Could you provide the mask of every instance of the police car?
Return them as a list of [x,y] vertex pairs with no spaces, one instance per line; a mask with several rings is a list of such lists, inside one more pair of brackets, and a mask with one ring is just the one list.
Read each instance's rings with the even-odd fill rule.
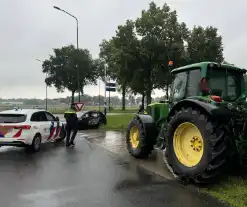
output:
[[54,117],[52,114],[45,110],[39,109],[20,109],[16,109],[10,110],[0,112],[0,146],[9,146],[26,147],[31,150],[35,152],[39,151],[42,143],[63,141],[66,137],[66,133],[64,124],[60,121],[58,117]]

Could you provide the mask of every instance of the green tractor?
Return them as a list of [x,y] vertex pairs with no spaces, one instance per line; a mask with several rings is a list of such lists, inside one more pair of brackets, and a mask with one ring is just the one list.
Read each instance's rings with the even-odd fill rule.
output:
[[154,148],[162,150],[168,167],[179,179],[190,181],[197,183],[205,183],[210,182],[225,170],[235,158],[243,163],[247,158],[247,127],[246,123],[247,117],[247,107],[244,77],[246,70],[230,65],[220,64],[212,62],[202,62],[178,68],[171,71],[173,82],[170,94],[170,100],[162,102],[149,104],[145,113],[137,113],[130,122],[127,130],[126,139],[127,147],[130,154],[137,158],[146,158],[150,155]]

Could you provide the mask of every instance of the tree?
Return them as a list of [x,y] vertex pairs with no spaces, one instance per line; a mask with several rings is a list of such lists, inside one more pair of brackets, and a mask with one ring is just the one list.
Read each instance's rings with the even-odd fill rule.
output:
[[79,79],[80,91],[83,95],[83,89],[85,85],[92,84],[96,84],[97,74],[98,76],[96,64],[95,65],[90,53],[87,49],[81,49],[77,50],[73,45],[69,45],[61,48],[54,49],[54,55],[50,55],[49,59],[45,60],[42,66],[43,68],[43,72],[48,74],[48,76],[45,80],[48,86],[54,85],[58,92],[62,92],[67,88],[72,94],[71,103],[74,103],[74,95],[77,90],[78,92],[78,81]]
[[[223,62],[223,52],[222,39],[216,28],[212,27],[203,28],[199,26],[193,28],[190,32],[184,22],[178,22],[176,10],[172,11],[166,3],[162,7],[158,7],[154,2],[151,2],[148,10],[143,10],[140,17],[133,21],[128,20],[124,25],[118,27],[115,36],[108,41],[105,40],[101,45],[101,55],[108,65],[111,77],[115,78],[123,88],[129,88],[135,95],[138,93],[142,95],[142,104],[145,97],[147,104],[151,103],[151,94],[154,89],[164,89],[166,93],[166,97],[169,98],[169,92],[172,80],[168,63],[171,59],[174,63],[173,68],[182,66],[191,63],[209,60],[210,61]],[[125,95],[125,90],[123,90],[123,98]]]
[[170,7],[165,3],[162,8],[158,7],[154,2],[151,2],[148,11],[143,10],[141,17],[137,19],[135,23],[137,36],[139,37],[139,56],[138,58],[140,62],[140,71],[135,71],[138,73],[143,75],[143,78],[138,77],[138,80],[144,81],[141,83],[145,89],[147,98],[147,104],[151,103],[151,98],[152,90],[157,88],[161,88],[168,87],[171,82],[170,72],[168,68],[168,63],[170,59],[174,60],[175,66],[180,66],[182,63],[182,56],[184,52],[184,41],[188,35],[188,30],[186,27],[185,23],[178,23],[176,11],[171,11]]
[[122,95],[122,109],[125,110],[125,99],[127,91],[130,86],[130,81],[132,80],[134,72],[138,66],[137,67],[136,56],[137,51],[136,48],[138,41],[134,29],[135,29],[135,25],[133,21],[129,20],[127,20],[124,26],[118,26],[118,30],[116,31],[116,35],[113,39],[113,43],[116,49],[115,52],[116,56],[115,57],[116,69],[115,67],[117,81],[121,87]]
[[218,32],[217,28],[212,27],[212,26],[204,28],[200,26],[197,26],[192,29],[187,40],[187,50],[189,58],[188,59],[188,63],[193,63],[205,61],[213,61],[221,63],[224,61],[223,53],[223,49],[222,38],[218,33]]
[[127,90],[133,73],[132,72],[134,68],[133,65],[134,59],[132,55],[132,50],[135,46],[134,45],[137,40],[135,36],[134,29],[134,23],[128,20],[125,25],[119,26],[115,36],[108,41],[104,40],[102,42],[100,45],[100,56],[108,65],[107,69],[107,73],[112,79],[116,81],[122,92],[122,110],[125,110],[125,99]]
[[168,69],[168,62],[170,59],[174,59],[175,65],[178,66],[182,63],[181,58],[184,53],[184,47],[183,43],[188,35],[188,30],[184,23],[178,23],[177,18],[176,11],[170,11],[170,8],[166,4],[161,8],[156,6],[155,2],[151,2],[148,11],[143,10],[141,17],[133,21],[128,20],[124,25],[118,27],[116,34],[110,41],[104,41],[101,45],[101,56],[105,59],[113,73],[112,75],[115,77],[122,87],[123,97],[125,97],[126,87],[130,87],[133,93],[140,93],[142,96],[142,104],[146,95],[148,105],[151,101],[152,89],[168,87],[171,83],[170,71]]

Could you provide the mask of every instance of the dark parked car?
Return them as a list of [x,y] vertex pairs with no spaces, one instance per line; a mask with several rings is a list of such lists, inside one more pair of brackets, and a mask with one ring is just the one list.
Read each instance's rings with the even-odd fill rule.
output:
[[94,110],[93,111],[89,111],[77,112],[77,114],[79,121],[79,127],[78,125],[79,130],[86,129],[91,129],[98,128],[102,125],[106,125],[107,121],[105,116],[102,112]]

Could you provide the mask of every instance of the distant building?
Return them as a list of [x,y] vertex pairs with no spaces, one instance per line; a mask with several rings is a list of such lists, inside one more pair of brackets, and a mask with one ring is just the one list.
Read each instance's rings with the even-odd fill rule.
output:
[[14,102],[8,101],[10,102],[0,102],[0,104],[5,105],[23,105],[23,102]]

